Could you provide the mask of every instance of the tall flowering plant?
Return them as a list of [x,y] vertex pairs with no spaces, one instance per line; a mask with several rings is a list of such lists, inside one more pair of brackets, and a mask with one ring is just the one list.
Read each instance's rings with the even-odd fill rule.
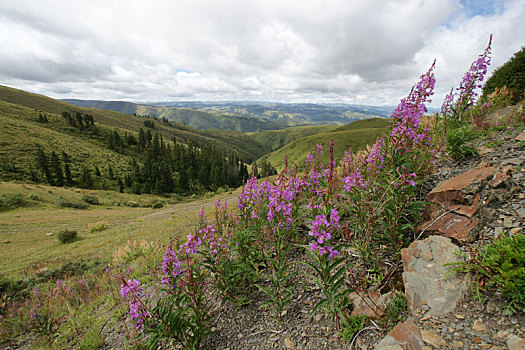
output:
[[166,287],[166,295],[160,299],[152,308],[142,294],[143,290],[138,280],[123,280],[121,286],[121,295],[129,300],[131,318],[137,321],[137,328],[142,329],[144,333],[149,335],[148,344],[149,348],[157,348],[162,345],[174,343],[180,344],[184,349],[198,349],[203,339],[211,333],[209,324],[211,318],[204,295],[208,283],[205,272],[201,267],[198,255],[199,248],[203,241],[199,231],[187,236],[187,241],[177,249],[171,243],[166,249],[162,263],[162,282]]
[[347,195],[341,201],[346,204],[349,217],[348,224],[353,234],[353,243],[360,252],[368,268],[372,282],[376,283],[382,280],[384,271],[381,266],[382,251],[389,251],[395,254],[409,241],[415,219],[415,214],[422,210],[424,204],[415,200],[416,188],[432,170],[433,164],[439,155],[439,147],[435,148],[428,126],[421,122],[426,109],[425,105],[432,95],[435,83],[433,63],[428,71],[420,77],[419,81],[411,90],[408,96],[402,100],[395,110],[385,135],[377,140],[368,152],[361,152],[357,154],[347,153],[342,162],[343,187]]
[[311,238],[311,242],[304,247],[310,256],[310,261],[304,263],[314,272],[310,276],[323,292],[323,296],[315,306],[311,313],[316,312],[321,307],[327,309],[335,320],[338,330],[342,324],[343,313],[341,309],[346,292],[343,287],[346,274],[345,258],[339,255],[339,251],[343,248],[341,244],[334,246],[333,242],[340,233],[340,216],[335,204],[335,188],[338,184],[338,178],[333,155],[333,138],[330,142],[328,169],[324,170],[320,158],[322,150],[321,145],[317,145],[317,149],[314,155],[308,154],[306,161],[307,165],[304,180],[309,190],[309,194],[306,205],[311,220],[308,234]]
[[[445,97],[441,110],[441,114],[443,118],[443,128],[446,139],[447,152],[455,159],[461,159],[476,153],[476,150],[469,143],[474,139],[473,126],[469,124],[467,116],[471,109],[478,94],[477,89],[482,87],[481,83],[485,77],[490,60],[492,35],[491,35],[487,46],[483,53],[471,65],[468,71],[465,73],[459,86],[456,90],[452,89],[449,94]],[[481,124],[479,118],[476,123]]]

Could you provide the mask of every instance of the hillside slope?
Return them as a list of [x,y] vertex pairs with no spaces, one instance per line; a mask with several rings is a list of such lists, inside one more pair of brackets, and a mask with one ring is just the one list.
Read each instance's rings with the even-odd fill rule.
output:
[[328,132],[316,134],[298,139],[275,151],[260,158],[268,162],[279,171],[284,167],[284,158],[287,154],[289,164],[296,164],[300,167],[304,165],[304,161],[306,154],[315,150],[317,144],[321,144],[324,150],[323,159],[326,164],[328,161],[328,150],[330,138],[334,139],[334,155],[337,162],[344,157],[344,153],[350,148],[355,151],[366,147],[375,143],[376,139],[384,133],[384,128],[362,128],[354,130]]
[[[113,111],[89,107],[80,107],[44,96],[0,85],[0,100],[28,108],[24,113],[24,118],[35,120],[40,112],[49,113],[59,115],[64,111],[78,111],[91,114],[96,122],[102,125],[114,128],[123,132],[138,133],[141,128],[145,128],[144,121],[153,120],[155,124],[155,132],[159,132],[167,141],[174,138],[179,142],[186,144],[191,142],[196,144],[211,143],[227,151],[235,151],[243,159],[250,162],[266,153],[268,149],[257,141],[240,133],[228,133],[227,138],[215,132],[210,132],[202,130],[197,130],[192,127],[172,122],[167,123],[144,117],[131,114],[126,114]],[[235,144],[228,144],[231,139],[235,139]]]

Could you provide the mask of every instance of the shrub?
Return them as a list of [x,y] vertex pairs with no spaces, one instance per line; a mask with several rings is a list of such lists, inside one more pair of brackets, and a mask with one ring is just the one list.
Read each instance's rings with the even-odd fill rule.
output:
[[83,209],[87,209],[89,207],[85,204],[81,203],[75,203],[66,201],[62,199],[60,199],[58,203],[59,206],[65,208]]
[[0,195],[0,210],[12,209],[13,208],[19,206],[23,204],[23,202],[21,194],[17,193],[15,194],[4,194]]
[[156,202],[154,203],[150,206],[154,209],[157,209],[165,207],[163,206],[165,205],[161,202]]
[[87,194],[82,196],[82,200],[87,203],[90,204],[94,205],[98,205],[99,203],[99,201],[97,197],[93,195],[87,195]]
[[40,197],[36,194],[32,193],[28,195],[28,199],[36,201],[40,200]]
[[109,224],[105,221],[99,221],[95,223],[88,225],[88,232],[91,233],[103,231],[109,228]]
[[57,237],[60,242],[64,244],[72,242],[76,240],[77,238],[77,231],[73,230],[67,230],[67,229],[60,232],[59,233]]
[[513,236],[502,235],[501,237],[485,247],[483,251],[475,250],[466,260],[466,262],[458,262],[451,264],[455,266],[454,271],[473,272],[474,288],[478,297],[481,301],[481,292],[488,292],[495,289],[503,294],[509,301],[506,306],[505,313],[512,313],[518,311],[525,312],[525,235],[521,234],[517,234]]

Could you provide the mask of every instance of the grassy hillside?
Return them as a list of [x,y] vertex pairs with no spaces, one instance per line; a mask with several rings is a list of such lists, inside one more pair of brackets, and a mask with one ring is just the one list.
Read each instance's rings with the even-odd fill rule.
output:
[[[92,114],[95,122],[103,126],[112,128],[121,132],[138,133],[139,129],[144,128],[144,121],[149,119],[145,117],[94,108],[80,107],[43,96],[7,87],[0,85],[0,100],[11,103],[11,107],[3,107],[10,110],[8,114],[11,118],[21,118],[27,121],[36,121],[40,112],[50,113],[58,116],[64,111],[77,111]],[[261,156],[267,152],[267,147],[240,133],[235,134],[229,133],[227,137],[222,136],[218,133],[195,129],[188,126],[171,122],[167,123],[153,120],[155,124],[155,132],[161,133],[165,140],[170,140],[174,137],[180,142],[185,143],[192,142],[198,145],[204,143],[212,143],[226,151],[232,150],[236,152],[247,161],[251,161]],[[14,106],[28,107],[17,112],[13,111]],[[234,138],[234,144],[227,143]],[[2,111],[1,115],[7,116]]]
[[[271,153],[260,158],[267,161],[279,171],[284,167],[284,158],[287,154],[289,164],[296,164],[300,167],[304,165],[306,154],[315,150],[317,144],[321,144],[325,152],[324,157],[325,164],[328,160],[328,149],[330,137],[334,139],[334,154],[337,162],[344,157],[344,153],[351,147],[354,151],[365,148],[375,142],[378,137],[382,135],[384,131],[384,127],[368,128],[356,128],[350,127],[350,130],[335,131],[316,134],[298,139]],[[382,124],[377,121],[370,124]]]
[[[0,275],[12,276],[25,274],[30,275],[43,268],[52,269],[65,263],[83,258],[88,260],[101,259],[106,262],[110,262],[116,249],[130,240],[141,240],[154,241],[159,245],[167,243],[171,237],[185,237],[192,229],[201,208],[211,213],[213,201],[220,198],[232,199],[233,195],[225,193],[217,197],[201,199],[194,202],[173,203],[165,198],[149,195],[124,194],[112,191],[75,189],[54,187],[46,185],[20,184],[0,182],[0,192],[2,197],[19,198],[17,206],[7,211],[0,210],[0,241],[9,243],[2,244],[2,259],[0,259]],[[83,210],[62,207],[59,203],[63,201],[85,204],[82,199],[86,194],[99,199],[100,205],[89,205]],[[77,230],[80,240],[69,244],[61,244],[57,238],[57,234],[64,229]],[[110,228],[97,232],[90,232],[90,227],[101,221],[105,222]],[[166,206],[160,209],[151,209],[152,204],[161,202]]]
[[390,120],[391,119],[385,118],[371,118],[369,119],[359,120],[337,128],[333,131],[344,131],[362,129],[369,128],[367,129],[374,128],[385,128],[388,124]]
[[297,139],[308,136],[320,133],[333,131],[339,128],[335,125],[316,125],[314,126],[310,126],[292,127],[281,130],[270,130],[259,132],[246,133],[251,137],[270,148],[271,151],[274,151]]
[[[55,114],[48,114],[49,123],[43,124],[37,122],[39,112],[29,108],[2,101],[0,101],[0,128],[2,136],[0,140],[0,175],[5,179],[12,178],[6,174],[5,168],[14,166],[18,171],[19,180],[23,180],[23,171],[27,170],[29,163],[36,172],[36,157],[37,149],[41,148],[47,153],[54,151],[59,154],[64,150],[72,159],[72,164],[81,164],[92,169],[96,166],[105,171],[107,164],[112,164],[116,176],[122,175],[128,168],[130,157],[110,150],[105,146],[103,140],[90,138],[83,134],[76,132],[74,128],[68,126],[60,116]],[[78,166],[73,166],[72,171],[74,177],[78,176],[80,170]]]

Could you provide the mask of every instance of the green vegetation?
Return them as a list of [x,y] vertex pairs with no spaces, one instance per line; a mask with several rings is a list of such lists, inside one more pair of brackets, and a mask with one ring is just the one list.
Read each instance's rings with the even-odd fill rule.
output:
[[65,229],[67,230],[60,231],[57,236],[58,240],[63,244],[70,243],[76,240],[77,238],[77,231],[73,230],[69,230]]
[[488,244],[482,250],[478,250],[473,254],[467,257],[465,262],[458,262],[453,264],[455,271],[470,272],[473,274],[474,287],[477,297],[481,300],[482,296],[482,292],[492,292],[496,290],[503,294],[509,300],[504,312],[511,313],[519,311],[525,312],[525,235],[521,234],[514,235],[503,235],[499,238]]
[[505,64],[495,70],[490,78],[488,79],[483,87],[482,99],[487,100],[488,96],[498,89],[500,90],[506,87],[512,95],[512,102],[515,103],[525,97],[525,47],[522,47],[520,51],[516,52]]
[[308,126],[292,127],[281,130],[268,130],[260,132],[256,132],[246,133],[250,136],[261,143],[269,147],[270,151],[274,151],[300,138],[320,133],[326,133],[335,130],[339,127],[335,125],[316,125],[314,126]]
[[[304,166],[304,155],[314,150],[317,144],[321,144],[326,150],[331,137],[334,141],[334,154],[336,161],[342,160],[346,151],[351,148],[354,152],[363,149],[370,145],[374,144],[377,138],[383,135],[384,128],[379,127],[377,128],[351,129],[346,131],[336,131],[316,134],[298,139],[283,147],[261,158],[269,163],[279,171],[284,168],[284,158],[287,154],[289,165],[297,164],[300,168]],[[328,163],[328,154],[324,154],[322,158],[325,165]]]
[[3,180],[29,181],[57,186],[74,186],[93,189],[109,189],[137,193],[148,193],[167,194],[176,192],[183,194],[202,193],[222,187],[238,187],[248,176],[247,163],[264,154],[264,147],[259,147],[259,143],[242,134],[229,133],[222,135],[216,132],[199,131],[163,120],[149,119],[142,116],[126,115],[109,111],[77,107],[45,97],[5,87],[0,87],[0,126],[7,137],[3,141],[3,146],[0,150],[0,175]]

